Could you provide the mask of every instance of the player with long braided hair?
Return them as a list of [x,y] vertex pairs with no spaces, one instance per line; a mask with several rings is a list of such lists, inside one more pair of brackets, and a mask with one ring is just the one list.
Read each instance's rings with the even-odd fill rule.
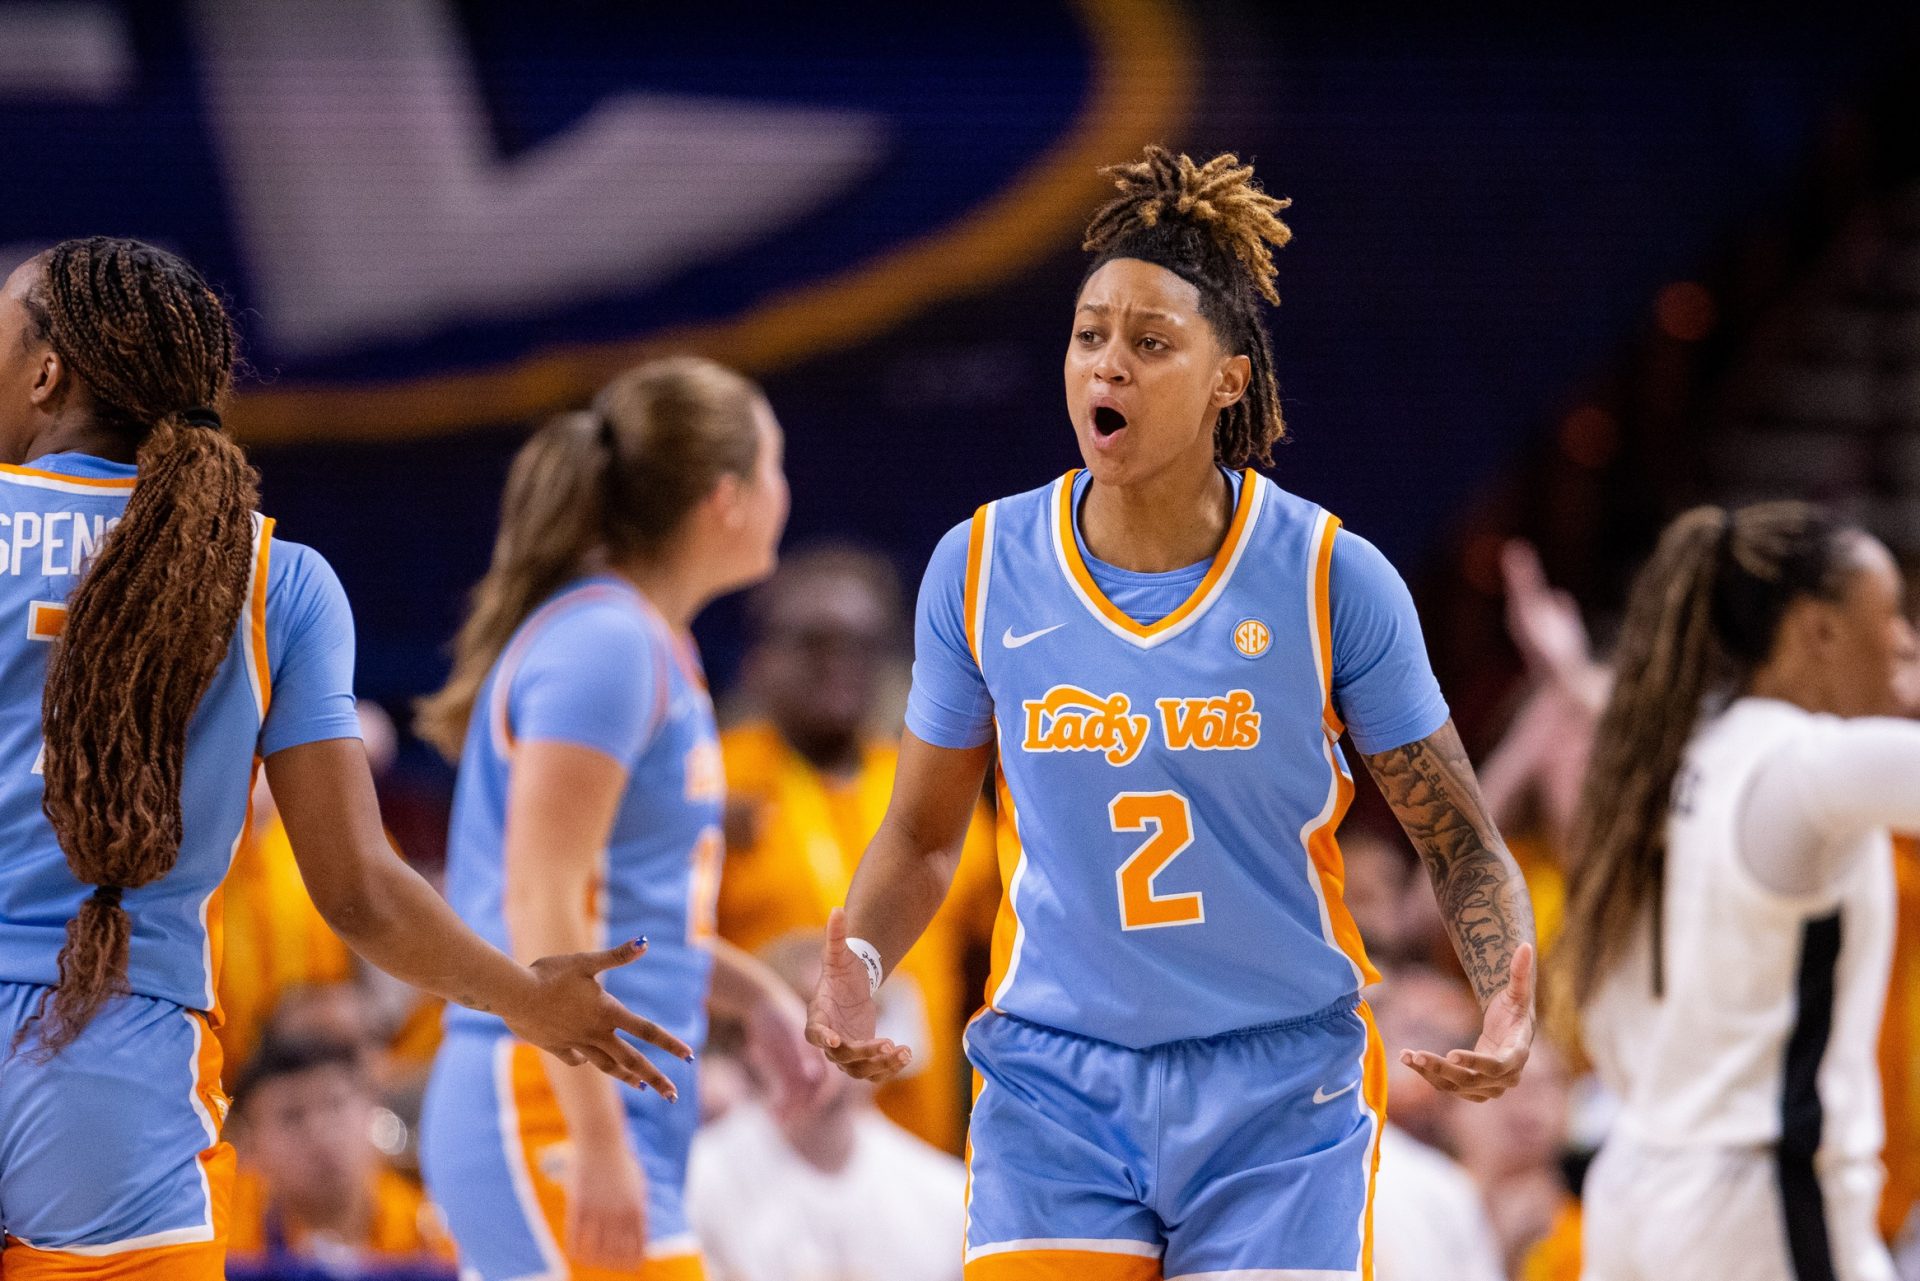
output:
[[263,759],[310,893],[334,929],[372,963],[451,1000],[492,1010],[528,1039],[634,1082],[666,1079],[615,1031],[621,1028],[682,1056],[685,1045],[607,997],[594,976],[639,955],[636,945],[518,965],[474,935],[386,843],[354,713],[352,618],[333,572],[309,549],[272,538],[272,522],[255,515],[256,475],[218,415],[232,388],[236,337],[219,295],[178,256],[137,241],[97,237],[63,242],[15,269],[0,294],[0,612],[10,619],[0,653],[0,817],[7,853],[0,873],[0,1224],[6,1277],[214,1278],[222,1276],[232,1152],[218,1137],[224,1113],[214,995],[220,952],[220,887],[245,824],[256,762]]
[[1035,491],[987,504],[936,548],[922,585],[908,723],[891,807],[830,930],[808,1035],[847,1072],[878,1080],[902,1068],[908,1052],[875,1034],[874,990],[919,934],[946,892],[975,793],[996,750],[1004,897],[984,1010],[967,1034],[979,1086],[972,1117],[966,1270],[970,1278],[1253,1276],[1361,1277],[1370,1274],[1370,1194],[1385,1064],[1359,991],[1374,975],[1341,894],[1344,873],[1334,834],[1353,787],[1336,739],[1348,730],[1426,863],[1461,960],[1486,1012],[1476,1049],[1406,1059],[1439,1087],[1475,1100],[1496,1097],[1519,1076],[1533,1033],[1531,917],[1521,877],[1493,828],[1431,672],[1407,590],[1385,558],[1324,511],[1259,475],[1285,431],[1262,306],[1276,300],[1272,251],[1290,238],[1274,199],[1231,154],[1199,163],[1154,146],[1139,161],[1108,170],[1121,194],[1094,217],[1064,366],[1068,410],[1085,466]]
[[1576,824],[1566,926],[1551,967],[1556,1009],[1577,1009],[1586,1047],[1622,1108],[1586,1182],[1584,1276],[1593,1281],[1890,1281],[1895,1270],[1876,1229],[1884,1130],[1876,1055],[1896,929],[1894,869],[1888,830],[1920,831],[1920,725],[1897,716],[1913,710],[1904,682],[1920,658],[1893,555],[1865,531],[1810,503],[1770,502],[1733,510],[1699,507],[1672,521],[1633,584],[1615,656],[1616,679],[1600,724]]

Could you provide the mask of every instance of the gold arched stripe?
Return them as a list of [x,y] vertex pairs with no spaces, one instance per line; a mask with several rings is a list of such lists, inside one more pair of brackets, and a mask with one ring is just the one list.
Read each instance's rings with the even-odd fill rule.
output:
[[1131,158],[1147,141],[1165,141],[1183,117],[1193,89],[1193,62],[1187,30],[1167,0],[1077,0],[1093,49],[1093,81],[1087,104],[1067,133],[1015,182],[951,224],[832,277],[773,294],[738,317],[659,331],[641,338],[572,345],[537,352],[508,365],[471,373],[445,374],[368,387],[253,387],[239,396],[229,417],[236,432],[249,442],[374,441],[424,437],[476,425],[534,418],[584,398],[616,372],[650,356],[673,350],[703,353],[760,373],[869,337],[934,302],[987,288],[1034,262],[1080,226],[1102,190],[1097,167]]

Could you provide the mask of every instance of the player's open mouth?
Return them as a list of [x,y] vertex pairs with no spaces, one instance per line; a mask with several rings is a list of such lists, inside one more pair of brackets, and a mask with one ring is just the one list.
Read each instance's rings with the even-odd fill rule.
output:
[[1110,437],[1127,426],[1126,416],[1116,408],[1102,405],[1093,410],[1092,422],[1095,430],[1101,437]]

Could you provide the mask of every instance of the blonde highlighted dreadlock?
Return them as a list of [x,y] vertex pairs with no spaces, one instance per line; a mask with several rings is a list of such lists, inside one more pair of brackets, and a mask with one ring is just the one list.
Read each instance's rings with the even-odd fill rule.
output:
[[1225,466],[1272,465],[1271,447],[1286,436],[1269,337],[1260,304],[1279,303],[1272,250],[1287,245],[1293,233],[1277,215],[1292,202],[1266,194],[1255,181],[1253,167],[1224,152],[1197,166],[1190,157],[1150,144],[1139,160],[1102,169],[1121,194],[1097,211],[1084,234],[1083,249],[1095,255],[1087,275],[1115,258],[1136,258],[1166,268],[1195,286],[1200,295],[1201,311],[1227,349],[1249,356],[1253,372],[1246,396],[1220,414],[1215,430],[1215,455]]

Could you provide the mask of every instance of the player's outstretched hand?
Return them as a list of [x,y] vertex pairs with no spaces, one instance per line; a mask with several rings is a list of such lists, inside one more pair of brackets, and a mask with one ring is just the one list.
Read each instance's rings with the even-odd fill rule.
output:
[[586,1063],[634,1087],[651,1087],[670,1101],[677,1100],[677,1089],[648,1059],[618,1034],[623,1032],[688,1061],[693,1053],[687,1045],[655,1023],[634,1013],[605,992],[598,980],[599,973],[637,960],[646,950],[645,940],[636,940],[610,949],[542,958],[532,962],[533,990],[521,1009],[500,1013],[514,1035],[548,1052],[572,1067]]
[[820,981],[809,1010],[806,1039],[825,1052],[828,1059],[853,1078],[878,1082],[887,1080],[905,1068],[911,1060],[911,1051],[888,1039],[875,1037],[878,1012],[865,965],[846,946],[847,932],[844,908],[834,908],[829,916],[823,949]]
[[1495,1099],[1518,1082],[1534,1037],[1534,981],[1535,953],[1532,943],[1522,943],[1512,956],[1509,984],[1488,1004],[1484,1017],[1482,1034],[1473,1050],[1454,1050],[1442,1057],[1424,1051],[1404,1050],[1400,1059],[1438,1089],[1477,1102]]

